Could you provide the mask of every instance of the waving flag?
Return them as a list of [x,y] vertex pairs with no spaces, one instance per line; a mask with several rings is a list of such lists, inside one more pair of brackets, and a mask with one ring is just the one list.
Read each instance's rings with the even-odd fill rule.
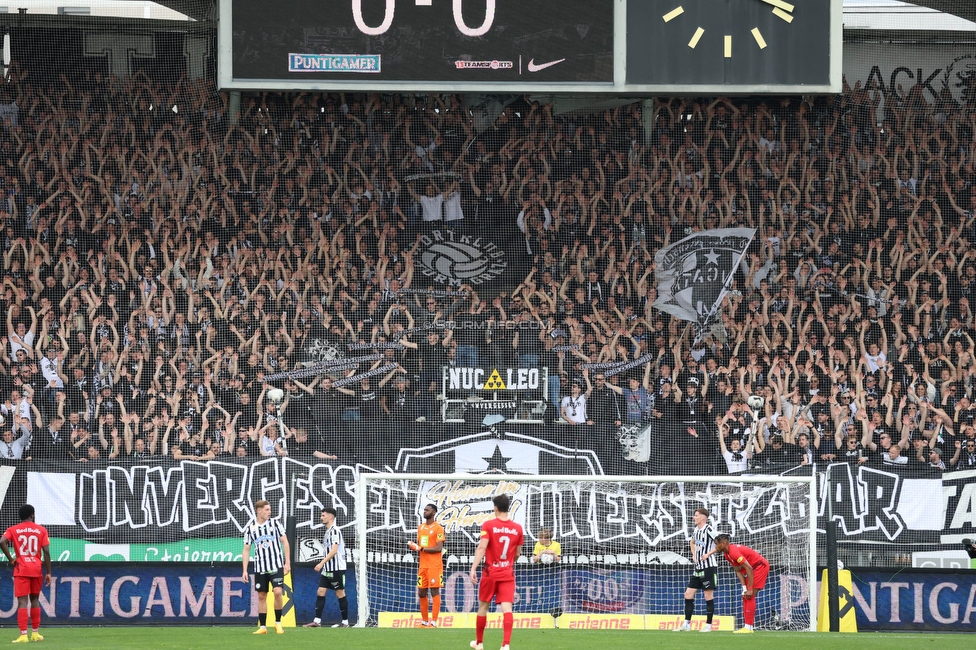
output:
[[658,251],[655,257],[657,267],[658,297],[653,306],[680,319],[696,323],[703,327],[725,297],[734,274],[756,231],[750,228],[729,228],[704,231],[693,234]]

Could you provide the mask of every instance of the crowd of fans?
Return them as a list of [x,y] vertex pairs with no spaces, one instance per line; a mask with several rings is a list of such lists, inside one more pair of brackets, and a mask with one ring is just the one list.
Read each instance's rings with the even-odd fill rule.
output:
[[[950,100],[926,104],[912,90],[901,102],[857,86],[836,97],[773,100],[663,99],[655,102],[649,135],[638,104],[585,115],[553,115],[552,106],[519,100],[482,131],[457,96],[246,95],[234,122],[226,98],[206,82],[158,83],[141,74],[129,79],[91,77],[83,84],[16,81],[1,88],[0,178],[3,269],[2,457],[83,462],[130,457],[208,458],[283,455],[344,459],[366,446],[395,455],[397,431],[437,421],[442,365],[549,368],[547,431],[620,459],[619,428],[652,426],[656,452],[698,458],[739,473],[752,464],[872,463],[937,468],[976,468],[973,387],[976,208],[976,113]],[[754,227],[758,231],[719,313],[721,325],[703,332],[656,309],[655,251],[694,232],[721,227]],[[416,270],[416,253],[426,230],[445,221],[462,233],[488,232],[517,242],[525,273],[518,285],[443,286]],[[377,351],[382,358],[338,371],[266,383],[263,376],[299,368],[312,344],[343,352],[349,343],[399,343]],[[650,353],[652,362],[615,375],[610,365]],[[747,397],[766,398],[754,440]],[[336,380],[389,364],[395,369],[344,386]],[[271,385],[286,391],[281,406],[267,398]]]

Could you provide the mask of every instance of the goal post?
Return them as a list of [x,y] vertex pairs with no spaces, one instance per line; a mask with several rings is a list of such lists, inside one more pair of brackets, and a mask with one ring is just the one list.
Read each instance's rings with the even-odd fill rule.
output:
[[[433,502],[438,508],[437,521],[445,528],[444,577],[441,616],[457,628],[472,625],[477,603],[477,591],[467,578],[482,523],[492,516],[491,498],[503,492],[513,497],[511,515],[525,530],[525,545],[516,567],[516,615],[525,615],[545,627],[612,627],[619,624],[642,629],[669,629],[683,619],[683,592],[693,569],[689,546],[695,510],[701,506],[711,511],[709,522],[716,532],[731,534],[733,542],[753,547],[770,560],[771,574],[759,598],[756,620],[757,628],[817,630],[816,481],[814,476],[574,476],[361,473],[356,484],[356,542],[359,625],[408,626],[419,624],[416,577],[418,557],[406,545],[413,540],[425,506]],[[741,625],[741,592],[730,566],[720,560],[715,612],[724,629]],[[562,560],[554,564],[534,564],[530,561],[540,529],[549,529],[562,547]],[[695,625],[704,621],[704,604],[696,604]]]

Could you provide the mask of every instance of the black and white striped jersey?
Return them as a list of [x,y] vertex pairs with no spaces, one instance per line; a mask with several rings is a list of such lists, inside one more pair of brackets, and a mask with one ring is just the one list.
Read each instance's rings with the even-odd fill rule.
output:
[[693,536],[695,543],[695,555],[694,560],[696,570],[702,570],[708,568],[714,568],[718,566],[716,553],[702,561],[703,556],[714,549],[714,538],[715,534],[710,525],[706,524],[703,528],[695,528]]
[[281,539],[285,534],[284,526],[277,520],[272,518],[260,525],[255,519],[248,525],[244,532],[244,544],[250,544],[253,550],[255,573],[273,573],[284,566],[284,556]]
[[336,553],[323,567],[322,573],[343,572],[347,567],[345,543],[341,532],[338,526],[334,525],[325,532],[323,539],[323,558],[327,555],[334,545],[338,544],[338,549]]

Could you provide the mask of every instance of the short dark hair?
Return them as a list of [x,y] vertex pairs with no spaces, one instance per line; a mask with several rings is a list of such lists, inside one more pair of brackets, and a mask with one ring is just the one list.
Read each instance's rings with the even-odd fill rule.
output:
[[425,510],[427,506],[428,507],[433,508],[433,509],[435,513],[438,512],[438,508],[436,504],[432,503],[428,503],[427,505],[426,503]]
[[698,508],[694,511],[697,515],[699,513],[705,515],[703,516],[708,517],[710,516],[710,512],[706,508],[702,507]]
[[511,503],[511,499],[507,494],[502,494],[493,498],[492,502],[495,508],[500,512],[505,513],[509,512],[510,507]]
[[33,518],[35,515],[35,509],[32,505],[28,504],[23,504],[19,509],[19,516],[21,521],[26,521]]
[[722,542],[720,541],[730,542],[731,540],[730,535],[724,533],[720,533],[713,538],[715,543]]
[[323,507],[322,512],[331,514],[333,517],[337,517],[337,512],[335,508],[331,507]]

